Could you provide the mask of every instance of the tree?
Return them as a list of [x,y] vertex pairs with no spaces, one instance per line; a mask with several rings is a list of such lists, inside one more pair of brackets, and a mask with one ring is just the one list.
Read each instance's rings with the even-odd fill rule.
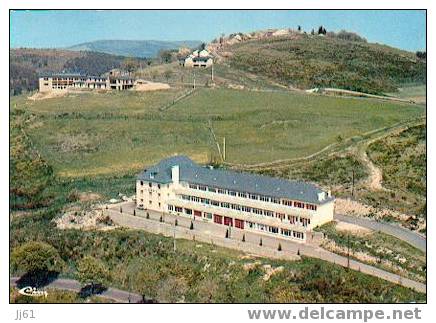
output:
[[315,32],[313,28],[312,27],[311,34],[311,35],[315,35]]
[[226,229],[226,231],[225,238],[229,238],[229,229]]
[[260,238],[259,246],[262,246],[263,244],[262,238]]
[[416,56],[420,59],[426,59],[426,51],[417,51],[416,54]]
[[327,32],[325,28],[321,25],[318,29],[318,34],[326,35]]
[[108,282],[109,274],[103,262],[93,257],[89,256],[85,256],[84,258],[80,260],[77,266],[77,279],[84,285],[91,284],[91,294],[95,293],[94,292],[95,284],[104,286]]
[[62,269],[64,264],[57,250],[49,244],[42,242],[33,241],[24,244],[14,249],[11,254],[11,265],[18,270],[36,277],[40,277],[41,275],[46,279],[48,272],[60,272]]
[[146,297],[157,298],[158,290],[158,286],[160,281],[164,275],[164,271],[158,263],[151,261],[143,260],[139,260],[135,259],[130,262],[127,269],[129,283],[129,287],[133,289],[137,289],[140,293],[145,301]]
[[199,48],[200,50],[204,50],[206,48],[206,44],[204,42],[202,43],[201,44]]
[[242,237],[242,242],[245,242],[245,232]]
[[159,57],[161,61],[161,62],[166,63],[170,63],[172,60],[172,55],[173,51],[169,50],[161,50],[159,53]]
[[300,25],[299,24],[297,29],[300,33],[302,29]]
[[191,220],[190,229],[191,230],[195,229],[194,228],[193,222]]
[[168,84],[170,78],[173,76],[173,71],[169,69],[164,71],[164,76]]
[[130,57],[128,58],[127,58],[122,62],[121,67],[125,70],[130,74],[131,73],[139,68],[139,61],[135,59]]
[[136,216],[136,210],[134,208],[133,212],[133,216]]
[[278,251],[282,251],[282,247],[280,243],[279,243],[278,247]]

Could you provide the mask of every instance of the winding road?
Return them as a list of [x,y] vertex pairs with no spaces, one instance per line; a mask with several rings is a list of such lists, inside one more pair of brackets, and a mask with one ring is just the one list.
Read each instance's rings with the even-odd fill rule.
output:
[[380,231],[393,236],[408,243],[413,246],[425,252],[426,252],[426,238],[417,233],[402,227],[384,222],[380,222],[373,220],[365,218],[356,217],[338,214],[335,214],[334,218],[340,221],[357,225],[376,231]]
[[[102,292],[94,295],[103,298],[110,299],[122,303],[137,303],[142,301],[142,296],[137,294],[132,293],[114,288],[109,287],[109,288]],[[43,288],[50,288],[80,292],[83,286],[77,281],[72,279],[65,279],[59,278],[54,280]],[[10,282],[11,286],[16,286],[18,281],[21,277],[11,277]]]

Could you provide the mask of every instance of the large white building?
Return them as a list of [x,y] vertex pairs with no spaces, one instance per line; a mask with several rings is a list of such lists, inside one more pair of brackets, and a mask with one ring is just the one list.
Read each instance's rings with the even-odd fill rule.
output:
[[209,221],[221,225],[231,226],[245,230],[251,230],[278,237],[283,237],[300,241],[305,241],[308,233],[315,227],[333,220],[334,206],[334,199],[329,192],[324,191],[314,185],[298,181],[290,181],[264,176],[199,166],[186,156],[176,156],[161,161],[156,165],[140,173],[137,178],[136,191],[136,202],[138,208],[158,211],[166,213]]
[[62,90],[66,90],[72,88],[80,88],[108,90],[124,90],[133,88],[136,79],[126,76],[112,76],[107,77],[95,76],[86,76],[78,74],[71,74],[61,73],[59,74],[53,74],[41,75],[39,78],[39,92],[48,92]]

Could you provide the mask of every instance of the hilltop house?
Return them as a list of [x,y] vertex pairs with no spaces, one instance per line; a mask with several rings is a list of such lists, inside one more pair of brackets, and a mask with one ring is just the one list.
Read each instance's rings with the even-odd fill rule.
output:
[[202,49],[204,50],[197,50],[180,61],[180,65],[184,66],[185,67],[205,67],[203,68],[209,67],[213,65],[213,59],[208,50]]
[[71,88],[84,89],[92,89],[111,90],[109,89],[118,90],[124,90],[132,88],[135,82],[135,79],[125,76],[113,76],[111,75],[107,77],[95,76],[85,76],[78,74],[71,74],[62,73],[58,74],[51,74],[41,75],[39,78],[39,92],[47,92],[61,90],[66,90]]
[[245,230],[250,230],[278,237],[287,238],[302,242],[306,241],[307,233],[311,232],[313,228],[333,220],[334,206],[334,199],[329,192],[324,191],[314,185],[297,181],[290,181],[264,176],[199,166],[186,156],[175,156],[161,161],[156,165],[140,173],[137,178],[136,189],[136,203],[138,208],[158,211],[191,218]]

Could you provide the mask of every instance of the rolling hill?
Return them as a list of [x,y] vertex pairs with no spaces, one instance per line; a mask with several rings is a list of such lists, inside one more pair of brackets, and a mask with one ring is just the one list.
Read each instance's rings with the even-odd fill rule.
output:
[[270,78],[281,84],[304,89],[316,87],[331,87],[377,94],[396,91],[402,84],[416,83],[421,84],[426,82],[426,60],[420,59],[413,53],[383,45],[345,39],[329,35],[312,35],[296,32],[289,35],[278,37],[263,37],[256,39],[244,39],[227,43],[223,46],[211,45],[217,47],[214,53],[233,69],[243,71]]
[[198,40],[174,41],[143,40],[142,40],[100,40],[96,41],[83,43],[66,48],[67,50],[80,51],[87,51],[100,52],[109,54],[133,57],[152,58],[157,57],[159,51],[164,50],[178,49],[180,47],[185,47],[194,48],[199,46],[202,42]]

